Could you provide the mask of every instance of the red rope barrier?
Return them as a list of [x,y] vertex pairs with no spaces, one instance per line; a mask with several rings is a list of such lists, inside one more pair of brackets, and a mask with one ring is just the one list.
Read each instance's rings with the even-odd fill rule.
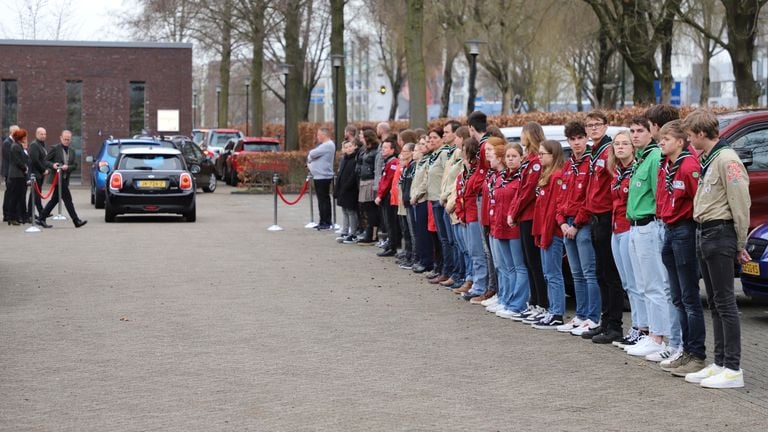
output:
[[44,196],[40,190],[38,185],[36,181],[34,182],[33,183],[35,191],[40,198],[43,199],[49,199],[52,195],[56,187],[59,177],[59,172],[57,171],[52,182],[51,187],[47,194]]
[[309,182],[310,181],[306,180],[305,181],[304,185],[303,185],[298,197],[295,201],[288,201],[284,196],[280,190],[279,186],[277,184],[276,187],[277,193],[278,195],[284,203],[290,206],[296,204],[301,200],[305,193],[308,187]]

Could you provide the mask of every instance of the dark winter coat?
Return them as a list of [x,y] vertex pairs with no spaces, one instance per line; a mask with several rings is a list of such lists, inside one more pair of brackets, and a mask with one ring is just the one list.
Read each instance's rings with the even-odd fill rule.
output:
[[346,209],[357,209],[358,201],[358,177],[356,171],[356,154],[344,155],[340,163],[337,177],[337,181],[334,195],[336,196],[338,205]]

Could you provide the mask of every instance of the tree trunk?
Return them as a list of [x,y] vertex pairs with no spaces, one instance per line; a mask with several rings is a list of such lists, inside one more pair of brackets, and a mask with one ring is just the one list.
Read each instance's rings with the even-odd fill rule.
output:
[[398,77],[392,84],[392,102],[390,106],[390,110],[388,119],[391,121],[396,119],[399,103],[399,95],[401,91],[402,87],[402,73],[400,70],[401,66],[398,66]]
[[302,108],[304,88],[303,76],[304,72],[304,60],[300,45],[300,20],[299,16],[300,0],[287,0],[285,14],[285,43],[286,63],[292,65],[288,77],[286,89],[287,117],[285,121],[285,151],[299,151],[298,129],[299,121],[302,115]]
[[505,89],[502,90],[502,102],[500,114],[502,115],[506,115],[510,114],[512,107],[512,100],[514,96],[514,91],[511,85],[507,85]]
[[709,46],[711,43],[708,39],[702,47],[702,62],[701,69],[702,73],[700,89],[699,105],[702,107],[707,107],[710,93],[710,74],[709,70],[711,57]]
[[759,13],[762,5],[755,1],[730,1],[722,0],[726,13],[728,43],[726,48],[731,58],[739,106],[753,106],[757,105],[759,93],[752,71],[752,66]]
[[607,35],[601,31],[598,37],[598,44],[599,48],[598,55],[598,64],[596,81],[594,87],[594,98],[598,104],[593,108],[598,108],[605,107],[605,91],[604,87],[606,83],[606,79],[608,74],[608,69],[613,51],[609,46],[609,43]]
[[263,136],[263,120],[264,114],[262,81],[263,83],[263,32],[260,38],[253,37],[253,44],[251,66],[250,94],[246,96],[250,98],[252,109],[250,114],[251,130],[253,136]]
[[672,16],[667,20],[665,20],[660,30],[663,38],[661,44],[662,55],[661,76],[661,104],[670,104],[671,100],[671,92],[673,84],[673,80],[671,68],[672,51],[673,25]]
[[410,128],[427,128],[426,83],[426,76],[423,53],[424,0],[407,0],[406,31],[406,56],[410,103]]
[[[340,148],[344,135],[344,129],[348,120],[347,113],[346,76],[344,61],[338,69],[337,75],[334,79],[333,87],[335,116],[334,122],[338,119],[339,124],[335,124],[335,141],[338,149]],[[344,55],[344,5],[347,0],[331,0],[331,55]]]
[[583,76],[579,76],[575,82],[576,92],[576,106],[577,112],[583,112],[584,110],[583,104],[582,100],[583,90],[585,86],[585,81]]
[[654,104],[656,102],[654,86],[654,78],[655,66],[653,60],[643,59],[639,58],[632,58],[631,62],[627,58],[627,66],[633,74],[633,101],[635,106],[644,106]]
[[[471,55],[466,55],[467,60],[470,68],[469,73],[469,88],[467,102],[467,115],[471,114],[475,109],[475,101],[477,94],[476,86],[477,70],[476,57]],[[474,61],[474,67],[472,66]]]
[[221,55],[219,71],[221,90],[219,103],[219,107],[217,126],[225,129],[229,124],[228,120],[229,116],[229,99],[230,77],[232,50],[232,9],[231,0],[226,0],[222,6],[222,28]]
[[453,81],[452,74],[453,68],[453,64],[458,53],[450,49],[447,49],[445,59],[443,71],[443,83],[441,97],[441,108],[439,118],[447,118],[449,113],[450,103],[450,97]]

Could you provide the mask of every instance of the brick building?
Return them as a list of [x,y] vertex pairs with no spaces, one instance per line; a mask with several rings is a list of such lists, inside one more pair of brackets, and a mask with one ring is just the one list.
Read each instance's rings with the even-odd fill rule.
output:
[[4,136],[11,124],[18,124],[29,131],[33,138],[36,127],[45,127],[48,132],[47,144],[56,145],[61,129],[73,130],[73,147],[79,151],[84,185],[90,180],[85,157],[96,155],[103,140],[108,137],[129,137],[146,128],[154,133],[158,128],[158,110],[172,114],[178,111],[178,131],[165,130],[189,135],[192,128],[192,45],[180,43],[98,42],[79,42],[24,40],[0,40],[0,127]]

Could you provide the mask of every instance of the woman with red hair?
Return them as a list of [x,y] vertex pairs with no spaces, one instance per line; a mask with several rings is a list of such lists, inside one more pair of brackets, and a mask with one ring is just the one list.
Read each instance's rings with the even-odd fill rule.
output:
[[28,176],[30,159],[27,151],[28,145],[26,129],[19,129],[12,133],[13,144],[10,149],[10,159],[8,185],[8,198],[10,201],[8,220],[8,225],[19,225],[28,221],[28,217],[25,202],[25,195]]

